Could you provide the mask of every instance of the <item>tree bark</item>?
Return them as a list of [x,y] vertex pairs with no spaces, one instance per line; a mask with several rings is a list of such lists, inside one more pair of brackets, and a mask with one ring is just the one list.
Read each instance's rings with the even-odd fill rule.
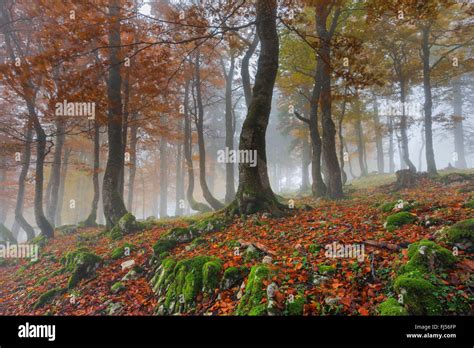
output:
[[109,54],[110,68],[107,82],[108,110],[107,124],[108,128],[108,158],[103,180],[103,186],[102,191],[104,212],[106,220],[107,229],[113,227],[127,211],[120,190],[120,179],[123,166],[124,152],[123,154],[122,124],[123,120],[122,115],[121,85],[120,64],[120,50],[121,44],[120,31],[121,27],[119,15],[120,15],[120,0],[110,0],[109,7],[109,14],[111,22],[109,25]]
[[204,139],[204,109],[202,100],[200,70],[200,52],[198,48],[196,52],[195,65],[195,86],[197,105],[197,116],[195,121],[198,137],[199,159],[199,179],[204,198],[215,211],[221,209],[225,206],[213,196],[208,187],[206,179],[206,153]]
[[51,182],[50,191],[47,190],[47,195],[49,192],[49,205],[47,205],[47,209],[46,216],[49,222],[54,226],[56,220],[55,216],[57,209],[58,201],[58,197],[61,175],[60,175],[62,156],[62,151],[64,143],[65,137],[64,131],[65,131],[64,123],[60,118],[56,122],[56,129],[57,133],[56,138],[56,143],[53,162],[51,171],[50,184]]
[[404,77],[400,75],[399,79],[400,87],[400,94],[402,106],[402,113],[400,121],[401,150],[402,158],[404,164],[408,166],[411,171],[416,172],[416,168],[411,161],[409,157],[409,150],[407,130],[408,127],[407,122],[407,118],[405,105],[406,101],[406,82]]
[[138,113],[133,113],[132,115],[130,129],[130,160],[129,169],[128,186],[128,190],[127,205],[128,211],[133,212],[134,188],[136,174],[137,156],[136,157],[137,149],[137,145],[138,137],[137,139],[138,129],[138,125],[136,124]]
[[33,228],[26,220],[23,215],[24,202],[25,192],[25,186],[31,159],[31,150],[32,134],[33,130],[31,121],[27,121],[26,128],[25,146],[23,152],[21,159],[22,159],[22,164],[18,182],[18,188],[16,204],[15,211],[15,220],[21,228],[25,231],[28,240],[32,240],[35,236],[35,232]]
[[[226,73],[224,65],[223,67],[225,78],[226,85],[225,94],[225,128],[226,132],[225,139],[225,144],[226,148],[230,151],[234,151],[234,136],[235,132],[232,108],[233,108],[232,101],[232,85],[234,74],[234,67],[235,59],[233,55],[231,55],[229,71]],[[230,203],[235,197],[234,174],[234,163],[227,161],[225,165],[226,171],[226,184],[225,203]]]
[[182,216],[184,213],[184,206],[181,204],[184,200],[184,175],[182,163],[183,161],[182,155],[183,149],[183,145],[178,143],[177,147],[176,174],[176,180],[175,213],[176,216]]
[[379,115],[378,104],[376,99],[374,95],[374,113],[373,117],[376,148],[377,164],[377,168],[378,174],[383,174],[385,170],[384,165],[384,158],[383,141],[383,137],[382,126],[380,122]]
[[247,115],[242,127],[240,138],[239,150],[257,154],[257,164],[252,168],[249,163],[239,163],[239,186],[236,197],[236,201],[231,206],[231,213],[250,214],[260,211],[266,211],[276,215],[281,214],[281,209],[269,184],[266,162],[266,143],[265,137],[271,109],[273,90],[278,68],[279,48],[279,41],[276,26],[276,18],[277,4],[276,0],[256,0],[256,20],[257,32],[261,42],[261,48],[252,96]]
[[461,87],[461,77],[459,76],[453,79],[453,112],[454,134],[454,148],[457,155],[457,161],[455,161],[454,166],[458,168],[467,168],[467,165],[465,157],[464,134],[463,125],[463,112],[462,107],[463,99]]
[[252,95],[252,91],[250,79],[249,68],[249,62],[257,47],[259,43],[259,37],[257,32],[255,35],[251,44],[242,59],[241,75],[244,94],[245,99],[247,108],[249,108],[251,100]]
[[[344,145],[343,128],[342,126],[345,114],[347,101],[346,103],[346,98],[344,98],[341,114],[339,118],[338,126],[339,146],[340,144],[339,151],[339,157],[341,172],[341,180],[344,185],[347,181],[347,175],[344,169]],[[344,97],[346,94],[345,92]]]
[[99,178],[100,164],[100,125],[96,119],[94,122],[94,135],[93,166],[93,174],[92,178],[93,184],[93,197],[91,206],[91,210],[88,217],[85,221],[85,227],[91,227],[96,226],[98,204],[100,196]]
[[304,193],[310,189],[310,184],[308,168],[311,162],[311,146],[310,141],[311,140],[306,137],[302,139],[302,157],[301,155],[302,161],[302,182],[300,190]]
[[65,186],[69,161],[70,156],[71,152],[71,149],[67,148],[66,148],[64,152],[64,158],[62,162],[61,169],[60,173],[61,173],[60,183],[58,193],[58,202],[57,209],[55,214],[56,220],[55,222],[56,226],[60,226],[62,223],[62,211],[65,192]]
[[[328,178],[326,178],[327,190],[327,194],[330,198],[335,199],[342,198],[343,194],[342,186],[341,173],[337,156],[335,139],[336,133],[335,126],[332,119],[331,72],[331,43],[333,28],[328,31],[327,26],[327,19],[331,8],[326,1],[318,1],[315,6],[316,26],[317,32],[321,42],[319,49],[319,56],[322,60],[321,81],[321,93],[320,97],[322,133],[322,152],[328,171]],[[337,7],[334,17],[332,20],[332,26],[336,24],[340,11],[340,7]]]
[[368,171],[365,165],[364,156],[364,138],[363,140],[364,134],[363,136],[362,122],[360,118],[360,109],[357,109],[358,113],[357,118],[355,122],[355,127],[357,143],[358,158],[359,162],[360,172],[360,176],[363,177],[368,175]]
[[167,212],[168,194],[167,196],[168,184],[167,151],[167,142],[163,137],[160,142],[160,193],[159,214],[160,218],[164,218],[168,216]]
[[389,117],[388,123],[389,137],[389,147],[388,151],[389,159],[389,173],[392,174],[395,172],[394,151],[394,131],[393,118]]
[[433,145],[432,118],[432,97],[431,78],[430,55],[429,38],[431,25],[429,24],[422,27],[422,48],[423,70],[423,85],[425,102],[424,103],[424,114],[425,136],[427,170],[429,174],[436,175],[437,171],[435,160]]

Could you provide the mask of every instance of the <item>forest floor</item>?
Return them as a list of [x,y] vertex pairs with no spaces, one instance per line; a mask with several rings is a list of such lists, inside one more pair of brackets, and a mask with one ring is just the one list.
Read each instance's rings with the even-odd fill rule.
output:
[[[244,256],[245,247],[251,244],[270,261],[273,277],[262,285],[273,282],[278,286],[273,298],[278,309],[285,315],[285,304],[290,296],[304,296],[303,315],[379,315],[378,305],[389,297],[394,297],[393,282],[401,265],[408,261],[407,245],[422,239],[436,240],[438,230],[474,216],[473,206],[468,204],[474,197],[474,181],[456,180],[424,179],[417,187],[393,192],[386,184],[395,181],[392,175],[357,180],[347,187],[346,198],[340,201],[316,200],[309,198],[294,198],[296,207],[291,215],[281,218],[258,215],[246,219],[238,218],[222,230],[203,234],[199,243],[181,243],[169,251],[172,257],[179,260],[199,255],[216,256],[222,260],[223,269],[241,266],[251,267],[262,262],[261,258],[249,259]],[[152,228],[131,234],[115,242],[100,228],[81,229],[69,235],[59,234],[42,249],[38,261],[17,260],[0,265],[0,315],[102,315],[106,314],[129,315],[153,315],[159,300],[151,285],[153,244],[171,228],[178,226],[186,227],[190,219],[159,220]],[[472,285],[473,255],[459,249],[457,263],[453,268],[439,273],[447,314],[472,313]],[[59,271],[64,267],[60,260],[68,252],[79,247],[86,247],[102,258],[103,262],[92,278],[83,280],[72,290],[67,290],[38,308],[34,307],[41,295],[54,288],[67,288],[69,274]],[[242,292],[240,283],[228,289],[216,288],[213,296],[198,296],[193,310],[182,314],[213,315],[231,315],[235,313]],[[387,218],[393,211],[383,212],[382,205],[399,200],[413,203],[409,213],[417,220],[391,231],[384,227]],[[349,245],[364,245],[365,258],[361,261],[356,258],[327,258],[325,247],[334,242]],[[123,261],[132,260],[145,271],[124,283],[123,289],[115,291],[110,288],[131,271],[122,267]],[[126,242],[135,246],[130,256],[116,260],[111,258],[111,251]],[[296,209],[303,204],[309,204],[313,209]],[[318,282],[313,281],[316,272],[321,274]],[[111,304],[118,304],[113,312],[109,311]]]

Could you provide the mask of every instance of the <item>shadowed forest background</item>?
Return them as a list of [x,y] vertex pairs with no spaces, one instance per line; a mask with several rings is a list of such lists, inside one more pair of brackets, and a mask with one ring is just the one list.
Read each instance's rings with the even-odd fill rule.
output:
[[0,246],[34,245],[40,249],[38,261],[0,255],[0,314],[139,315],[149,314],[246,315],[472,315],[474,207],[474,111],[473,4],[452,1],[380,0],[217,0],[213,1],[133,0],[90,0],[78,2],[5,0],[0,3]]

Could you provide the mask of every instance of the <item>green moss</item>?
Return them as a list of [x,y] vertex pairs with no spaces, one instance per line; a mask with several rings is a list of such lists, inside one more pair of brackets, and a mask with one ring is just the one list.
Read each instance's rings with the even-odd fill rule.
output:
[[36,310],[36,309],[40,308],[46,304],[51,302],[55,297],[64,293],[66,289],[58,288],[54,288],[42,294],[32,308]]
[[124,284],[121,282],[117,282],[112,285],[111,290],[112,293],[117,293],[125,289],[126,288]]
[[126,243],[121,246],[114,249],[110,255],[111,259],[116,260],[120,259],[128,255],[126,255],[127,250],[129,252],[134,251],[136,247],[133,245],[129,243]]
[[470,241],[468,242],[474,243],[474,218],[460,221],[453,225],[448,230],[447,238],[450,243],[460,243],[466,241]]
[[417,270],[421,272],[431,272],[435,270],[443,270],[452,267],[456,261],[456,257],[453,256],[452,252],[429,240],[423,240],[410,244],[408,251],[408,256],[410,259],[406,265],[402,266],[401,272],[409,272]]
[[474,199],[472,200],[471,200],[467,202],[462,206],[465,208],[474,209]]
[[41,278],[35,283],[35,286],[37,286],[41,285],[49,280],[49,276],[45,276]]
[[70,279],[69,277],[68,288],[70,289],[74,288],[81,280],[91,277],[95,271],[102,261],[100,257],[92,253],[86,248],[82,247],[68,253],[61,260],[65,267],[65,270],[72,272]]
[[57,227],[56,230],[63,235],[67,235],[74,234],[76,231],[77,233],[77,227],[74,225],[64,225]]
[[397,228],[407,224],[411,224],[417,221],[417,217],[407,212],[402,211],[392,215],[388,216],[387,219],[386,226],[389,231],[397,229]]
[[395,202],[386,202],[388,203],[384,203],[380,208],[381,211],[385,213],[391,212],[394,208],[397,203]]
[[229,267],[224,271],[224,275],[223,275],[221,287],[225,290],[229,289],[240,284],[248,274],[250,270],[246,267]]
[[216,260],[217,261],[209,261],[205,263],[202,270],[203,274],[203,291],[208,293],[212,293],[218,287],[220,280],[220,276],[222,271],[222,267],[221,262]]
[[197,296],[204,287],[209,289],[214,284],[218,284],[219,279],[217,277],[220,272],[221,265],[221,261],[215,257],[205,256],[196,256],[196,257],[182,260],[176,263],[173,259],[165,259],[160,266],[152,279],[153,289],[155,293],[159,296],[159,302],[158,309],[165,314],[170,314],[192,309],[195,304]]
[[318,273],[323,274],[327,274],[334,273],[336,271],[336,267],[333,265],[326,265],[322,264],[324,265],[318,265]]
[[406,273],[397,277],[394,283],[394,288],[397,293],[403,295],[403,304],[410,314],[415,315],[441,315],[443,311],[439,299],[434,294],[436,291],[436,287],[430,282],[422,277],[421,273],[417,271]]
[[305,298],[300,295],[295,296],[295,297],[292,302],[288,302],[287,305],[287,311],[288,315],[293,316],[298,316],[303,315],[304,310]]
[[39,246],[41,248],[45,247],[47,243],[47,238],[43,235],[39,235],[29,241],[30,244],[35,244]]
[[271,274],[270,269],[266,265],[260,264],[252,267],[245,288],[245,292],[241,299],[236,311],[236,315],[247,315],[251,312],[253,308],[261,305],[262,300],[266,295],[265,285],[263,283],[264,281],[269,279]]
[[116,240],[120,239],[124,236],[131,233],[135,232],[141,229],[142,226],[137,222],[135,217],[132,213],[127,213],[122,216],[116,225],[111,229],[110,234],[111,239]]
[[407,316],[408,314],[407,310],[396,300],[393,298],[389,298],[378,306],[379,311],[382,316]]
[[154,256],[159,258],[159,255],[172,249],[178,244],[177,241],[173,240],[163,239],[159,239],[153,246]]
[[266,304],[261,304],[251,308],[251,309],[248,314],[250,316],[263,316],[267,315],[267,308]]

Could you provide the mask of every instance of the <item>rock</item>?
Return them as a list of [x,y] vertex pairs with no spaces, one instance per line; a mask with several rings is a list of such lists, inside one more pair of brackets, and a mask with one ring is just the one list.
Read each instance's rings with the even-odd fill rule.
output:
[[386,223],[384,226],[390,231],[396,230],[398,228],[407,224],[411,224],[417,221],[417,217],[411,213],[402,211],[387,217]]
[[342,299],[339,297],[327,297],[326,296],[325,301],[326,304],[331,306],[336,304]]
[[324,284],[330,279],[329,277],[317,274],[314,274],[312,279],[312,283],[317,286],[323,285]]
[[278,287],[276,283],[272,282],[272,283],[268,285],[266,290],[267,294],[267,298],[269,299],[273,299],[275,295],[276,291],[278,291]]
[[404,272],[419,271],[423,273],[426,272],[431,272],[446,269],[448,269],[453,266],[456,261],[456,257],[452,253],[452,252],[429,240],[423,240],[409,245],[408,252],[408,256],[410,260],[401,269],[402,273]]
[[123,304],[119,302],[114,302],[116,303],[111,303],[107,306],[106,313],[108,315],[115,315],[119,313],[123,308]]
[[266,308],[265,304],[262,304],[262,300],[266,295],[266,291],[262,289],[264,287],[263,282],[271,279],[272,273],[267,265],[260,264],[252,267],[245,286],[245,291],[235,312],[238,315],[262,315],[266,314]]
[[98,256],[92,253],[86,248],[82,247],[68,253],[61,259],[61,263],[65,264],[65,270],[73,273],[69,279],[68,286],[69,290],[73,288],[83,279],[91,278],[95,273],[102,263],[102,259]]
[[224,272],[223,278],[221,283],[221,287],[223,290],[227,290],[236,286],[241,283],[246,276],[249,272],[248,268],[244,267],[228,267]]
[[266,257],[265,255],[262,261],[263,264],[271,264],[272,262],[272,257],[271,257],[267,255]]
[[128,260],[122,263],[121,264],[122,270],[126,270],[126,269],[130,268],[135,265],[135,260]]
[[115,294],[118,293],[126,288],[124,284],[121,282],[117,282],[113,284],[111,288],[111,292]]

